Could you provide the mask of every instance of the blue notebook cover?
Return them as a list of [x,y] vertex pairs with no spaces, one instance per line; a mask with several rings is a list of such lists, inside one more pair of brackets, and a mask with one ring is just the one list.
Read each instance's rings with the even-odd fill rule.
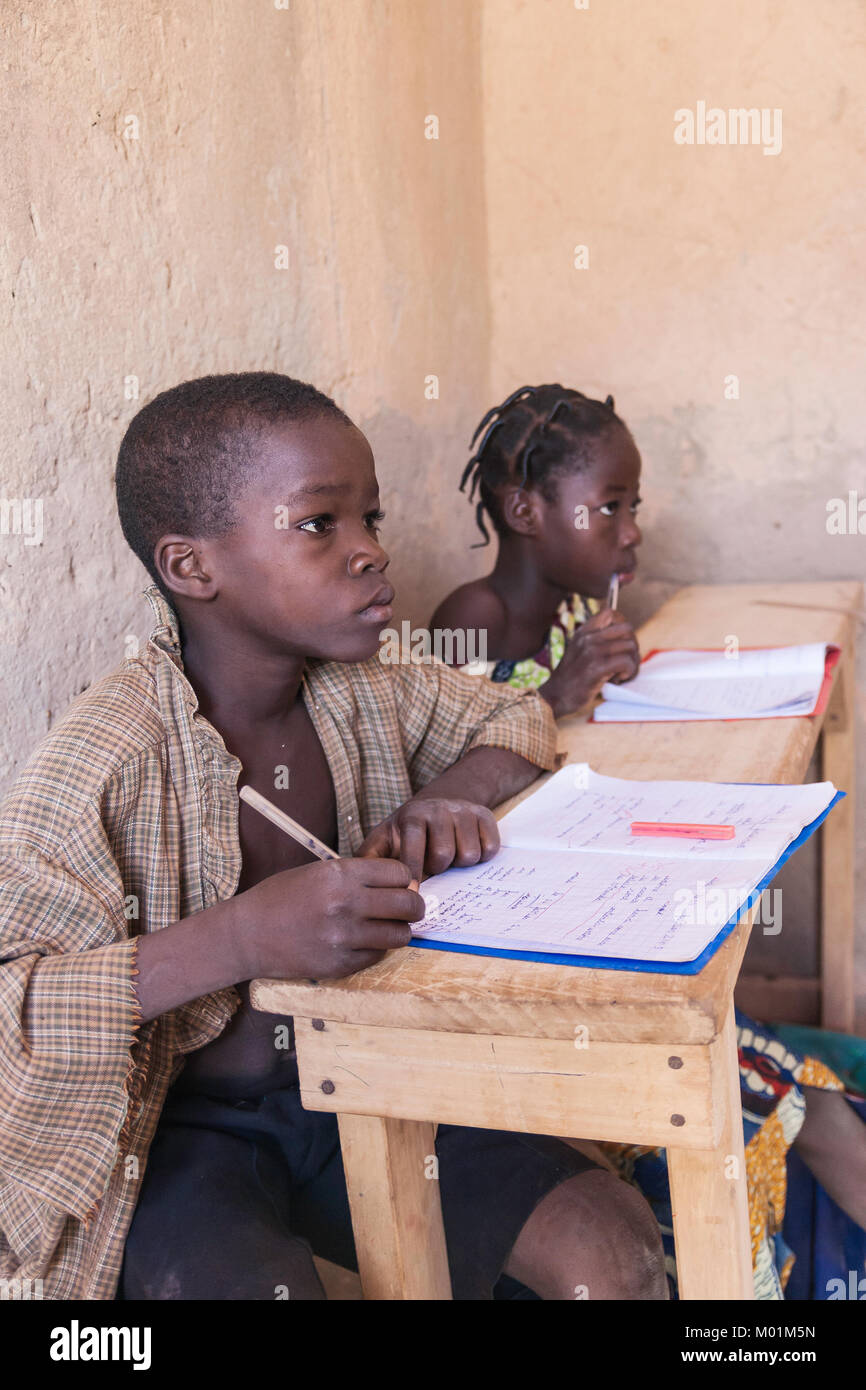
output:
[[533,952],[495,948],[486,946],[461,945],[413,937],[412,945],[422,948],[584,967],[649,973],[690,975],[699,973],[730,934],[740,918],[754,904],[781,867],[800,846],[813,835],[839,800],[847,794],[838,790],[827,808],[791,842],[745,901],[737,913],[719,932],[698,957],[688,962],[653,962],[626,958]]

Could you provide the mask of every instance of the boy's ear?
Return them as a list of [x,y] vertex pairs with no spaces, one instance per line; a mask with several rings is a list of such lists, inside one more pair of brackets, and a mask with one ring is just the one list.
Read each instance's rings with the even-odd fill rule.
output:
[[529,537],[535,537],[540,533],[541,521],[538,494],[521,487],[510,486],[506,488],[501,495],[501,509],[504,520],[509,528],[516,533]]
[[166,587],[173,593],[195,600],[208,600],[216,596],[217,588],[215,581],[209,572],[209,568],[201,543],[185,536],[169,535],[160,538],[154,549],[154,563]]

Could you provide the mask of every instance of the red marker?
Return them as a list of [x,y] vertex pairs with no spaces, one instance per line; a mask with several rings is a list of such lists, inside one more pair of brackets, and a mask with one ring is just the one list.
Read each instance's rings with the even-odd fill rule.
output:
[[708,825],[684,823],[640,822],[632,822],[630,826],[632,835],[694,838],[695,839],[718,840],[735,838],[735,827],[731,825]]

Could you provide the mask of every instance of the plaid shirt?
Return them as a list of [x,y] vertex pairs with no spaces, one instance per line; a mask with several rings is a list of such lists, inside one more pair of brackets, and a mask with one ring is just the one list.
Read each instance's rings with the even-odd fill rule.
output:
[[[183,1056],[218,1037],[239,1005],[235,988],[211,992],[142,1026],[133,984],[138,934],[156,931],[235,894],[241,868],[236,784],[241,765],[197,708],[196,694],[184,674],[175,614],[154,586],[147,593],[158,623],[145,649],[84,693],[40,745],[0,806],[0,1278],[43,1281],[44,1298],[111,1299],[116,1291],[125,1243],[148,1153],[169,1086],[183,1068]],[[340,855],[353,855],[370,829],[470,750],[480,746],[506,747],[548,770],[555,762],[555,723],[540,697],[461,675],[441,663],[384,666],[376,657],[359,664],[309,661],[304,698],[334,779]]]

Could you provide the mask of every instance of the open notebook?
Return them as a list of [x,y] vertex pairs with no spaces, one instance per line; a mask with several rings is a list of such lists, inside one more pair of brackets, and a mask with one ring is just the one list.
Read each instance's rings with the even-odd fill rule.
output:
[[678,721],[806,716],[816,712],[829,684],[828,673],[838,656],[838,649],[819,642],[795,646],[759,649],[740,649],[735,659],[722,651],[672,650],[653,652],[643,660],[637,677],[624,684],[605,683],[601,691],[603,700],[593,711],[593,722]]
[[[449,870],[424,882],[419,889],[427,904],[426,917],[412,926],[416,945],[612,968],[696,974],[795,847],[816,829],[841,794],[828,782],[798,786],[621,780],[598,775],[583,764],[565,767],[500,821],[502,848],[487,864]],[[640,820],[735,825],[736,837],[725,841],[633,837],[629,823]],[[776,935],[781,924],[773,903],[772,921],[763,928]]]

